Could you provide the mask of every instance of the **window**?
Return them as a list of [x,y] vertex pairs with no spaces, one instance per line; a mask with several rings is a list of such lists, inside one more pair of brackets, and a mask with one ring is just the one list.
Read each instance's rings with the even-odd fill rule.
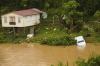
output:
[[11,16],[10,18],[10,22],[15,22],[15,16]]
[[10,20],[9,24],[12,25],[16,25],[15,20],[15,16],[10,16]]
[[4,19],[4,23],[7,23],[7,17],[5,15]]
[[17,25],[15,24],[17,23],[13,22],[8,23],[11,25]]

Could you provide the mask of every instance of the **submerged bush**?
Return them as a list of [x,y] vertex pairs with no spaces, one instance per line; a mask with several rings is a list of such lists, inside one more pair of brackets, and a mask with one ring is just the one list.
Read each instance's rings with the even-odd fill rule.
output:
[[[100,56],[95,56],[97,57],[92,57],[87,60],[87,61],[84,59],[79,59],[77,62],[76,60],[76,65],[74,66],[100,66]],[[67,61],[66,65],[65,63],[64,65],[62,62],[59,62],[57,66],[69,66]],[[51,66],[56,66],[52,64],[51,64]]]
[[58,45],[65,45],[69,46],[70,45],[74,45],[75,44],[75,40],[70,37],[66,36],[62,37],[56,38],[53,38],[55,37],[44,39],[40,42],[43,44],[52,45],[60,46]]
[[[57,66],[68,66],[68,63],[64,64],[61,62],[59,62]],[[52,63],[51,66],[54,66]]]
[[86,61],[83,59],[79,60],[76,62],[77,66],[100,66],[100,56],[98,56],[90,58]]

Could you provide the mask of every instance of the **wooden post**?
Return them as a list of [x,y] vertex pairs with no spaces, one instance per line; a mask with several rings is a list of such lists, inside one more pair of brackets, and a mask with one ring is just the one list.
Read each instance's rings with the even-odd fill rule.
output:
[[33,34],[34,37],[34,26],[33,26],[31,27],[30,28],[30,34]]
[[24,26],[24,34],[26,34],[26,28]]
[[13,30],[14,36],[15,38],[15,28],[13,26]]

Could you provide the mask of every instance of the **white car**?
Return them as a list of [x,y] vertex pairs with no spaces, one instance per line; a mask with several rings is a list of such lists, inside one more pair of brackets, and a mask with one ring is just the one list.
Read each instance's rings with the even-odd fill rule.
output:
[[77,40],[77,46],[81,47],[85,47],[86,45],[86,43],[83,37],[84,36],[79,36],[74,38],[76,39],[74,40]]

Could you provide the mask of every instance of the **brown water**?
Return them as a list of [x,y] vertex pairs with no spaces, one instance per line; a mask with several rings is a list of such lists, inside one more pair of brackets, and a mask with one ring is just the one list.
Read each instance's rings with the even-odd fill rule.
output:
[[52,64],[56,64],[61,61],[64,63],[67,63],[68,61],[69,65],[69,66],[73,66],[74,65],[76,60],[78,59],[76,58],[82,58],[86,59],[92,55],[100,55],[100,45],[94,45],[88,44],[86,48],[83,50],[78,50],[76,46],[70,46],[66,47],[60,46],[48,46],[40,45],[36,44],[38,45],[28,44],[0,44],[0,66],[50,66]]

